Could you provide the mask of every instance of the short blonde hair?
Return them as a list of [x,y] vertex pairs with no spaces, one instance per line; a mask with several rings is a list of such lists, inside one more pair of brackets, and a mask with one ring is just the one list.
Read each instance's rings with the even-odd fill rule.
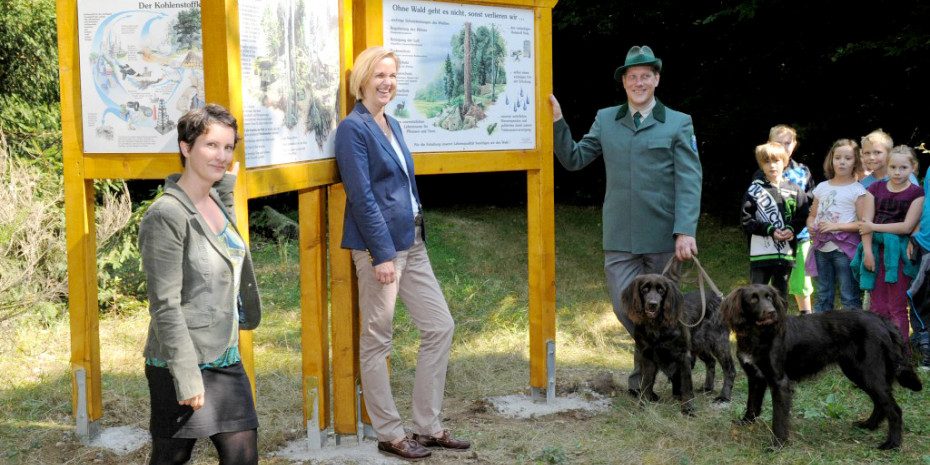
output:
[[[393,51],[380,46],[372,46],[360,53],[355,61],[354,67],[351,73],[349,82],[350,90],[358,101],[363,101],[363,86],[373,77],[375,65],[386,58],[391,58],[399,69],[400,65],[400,61]],[[394,86],[391,95],[391,100],[396,96],[397,86]]]
[[784,124],[778,124],[770,129],[768,141],[770,142],[775,140],[779,136],[786,133],[790,134],[793,140],[797,142],[797,133],[795,129],[788,125]]
[[861,139],[861,145],[864,150],[866,144],[880,144],[884,146],[886,150],[889,154],[893,147],[893,140],[889,134],[880,129],[876,129]]
[[781,144],[774,142],[767,142],[767,143],[759,145],[755,148],[755,158],[760,168],[762,168],[763,163],[767,162],[773,158],[777,158],[787,165],[789,158],[786,150]]

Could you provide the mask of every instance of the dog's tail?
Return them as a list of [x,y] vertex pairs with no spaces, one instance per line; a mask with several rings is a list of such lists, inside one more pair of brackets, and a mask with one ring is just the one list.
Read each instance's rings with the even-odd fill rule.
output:
[[894,375],[901,386],[916,392],[921,391],[923,386],[921,381],[909,362],[904,341],[897,326],[885,318],[880,318],[883,322],[886,330],[891,340],[892,345],[887,352],[889,360],[889,366],[895,369]]
[[906,363],[899,366],[896,372],[896,378],[901,386],[902,386],[916,392],[922,390],[922,384],[917,374],[909,364]]

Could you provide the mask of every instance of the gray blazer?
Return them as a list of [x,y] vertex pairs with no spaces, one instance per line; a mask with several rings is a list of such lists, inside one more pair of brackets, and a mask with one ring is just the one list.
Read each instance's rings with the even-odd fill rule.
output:
[[[233,266],[225,247],[217,238],[184,191],[175,183],[180,175],[171,175],[165,181],[164,194],[153,203],[143,217],[139,230],[139,245],[146,277],[151,318],[144,356],[165,360],[174,379],[178,400],[188,399],[205,392],[199,365],[217,360],[230,347],[238,343],[238,329],[255,329],[261,320],[261,306],[251,256],[247,248],[242,269],[240,287],[241,304],[239,321],[235,319],[233,311],[237,297],[234,292]],[[235,217],[231,215],[235,177],[228,174],[211,191],[211,195],[229,219],[231,227],[236,228]]]

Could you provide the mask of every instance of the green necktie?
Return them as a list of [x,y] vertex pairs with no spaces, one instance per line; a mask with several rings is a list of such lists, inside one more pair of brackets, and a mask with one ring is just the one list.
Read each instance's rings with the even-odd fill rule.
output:
[[639,128],[641,126],[642,120],[641,114],[639,112],[635,112],[633,116],[633,120],[635,128]]

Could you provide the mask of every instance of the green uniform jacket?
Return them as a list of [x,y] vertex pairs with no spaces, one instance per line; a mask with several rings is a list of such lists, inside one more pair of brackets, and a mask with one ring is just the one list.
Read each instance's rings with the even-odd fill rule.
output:
[[554,123],[554,153],[565,168],[572,171],[579,170],[603,155],[606,169],[606,190],[603,208],[603,249],[637,254],[673,252],[675,234],[695,236],[700,210],[702,171],[691,116],[669,109],[656,99],[656,105],[637,130],[625,104],[599,110],[589,133],[576,143],[564,118]]
[[[143,355],[147,358],[155,358],[166,361],[173,377],[178,400],[188,399],[204,392],[199,364],[213,362],[238,341],[238,329],[255,329],[261,320],[261,305],[251,258],[248,248],[243,262],[239,292],[241,297],[240,322],[234,318],[237,301],[233,268],[228,252],[186,194],[176,182],[178,175],[171,175],[165,182],[164,194],[151,205],[143,217],[139,230],[139,246],[146,277],[151,320]],[[232,227],[236,228],[235,217],[231,214],[235,177],[228,174],[211,191],[211,195],[229,220]]]

